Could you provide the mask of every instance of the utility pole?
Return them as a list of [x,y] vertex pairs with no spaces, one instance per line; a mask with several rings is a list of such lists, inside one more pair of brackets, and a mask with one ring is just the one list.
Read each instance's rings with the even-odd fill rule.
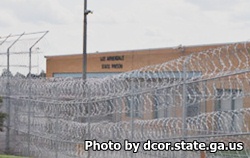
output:
[[[87,75],[86,75],[87,73],[87,16],[90,12],[91,13],[93,12],[87,9],[87,0],[84,0],[84,12],[83,29],[83,60],[82,67],[83,65],[82,72],[82,78],[85,86]],[[87,127],[87,138],[90,139],[91,139],[90,128],[90,104],[87,104],[87,108],[88,112],[87,117],[88,126]],[[88,153],[87,158],[88,158],[92,157],[89,155],[91,154],[89,150]]]
[[85,80],[86,80],[87,66],[87,16],[89,13],[93,13],[89,10],[87,10],[87,0],[84,0],[84,13],[83,28],[83,59],[82,63],[83,61],[82,66],[83,66],[82,71],[82,79]]

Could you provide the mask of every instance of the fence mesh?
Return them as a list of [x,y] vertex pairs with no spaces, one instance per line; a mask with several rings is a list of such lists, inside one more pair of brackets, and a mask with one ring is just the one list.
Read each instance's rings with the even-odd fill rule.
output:
[[[250,156],[250,138],[249,134],[250,116],[249,96],[250,92],[250,73],[249,64],[250,54],[249,43],[243,42],[224,46],[219,48],[184,56],[162,64],[144,67],[140,69],[101,79],[91,78],[84,81],[79,79],[65,78],[38,78],[4,75],[0,77],[0,95],[3,99],[3,104],[9,117],[6,123],[7,129],[5,149],[15,154],[26,156],[66,158],[79,157],[107,158],[114,157],[167,157],[171,158],[180,157],[196,158],[207,157],[242,157],[246,158]],[[190,151],[175,151],[167,150],[147,151],[140,146],[138,152],[121,150],[117,151],[85,151],[84,146],[84,140],[95,140],[99,142],[106,142],[110,140],[124,144],[124,140],[144,143],[150,140],[154,142],[169,142],[174,143],[183,140],[188,142],[199,141],[208,144],[212,142],[244,142],[244,149],[240,151]]]

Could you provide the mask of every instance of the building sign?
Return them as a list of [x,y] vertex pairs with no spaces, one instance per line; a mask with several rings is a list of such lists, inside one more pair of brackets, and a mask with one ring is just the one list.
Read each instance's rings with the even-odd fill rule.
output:
[[[106,56],[100,57],[100,61],[102,62],[107,61],[124,61],[124,55],[120,56]],[[103,69],[121,69],[123,68],[123,64],[120,63],[106,64],[107,63],[101,65],[102,70]]]
[[120,56],[106,56],[100,57],[100,61],[124,61],[124,55]]

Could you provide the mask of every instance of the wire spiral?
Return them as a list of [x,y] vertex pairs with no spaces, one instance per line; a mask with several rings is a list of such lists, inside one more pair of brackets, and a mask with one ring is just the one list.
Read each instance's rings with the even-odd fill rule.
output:
[[[95,139],[101,142],[113,141],[122,143],[126,139],[137,142],[144,142],[149,139],[153,141],[178,142],[184,138],[188,141],[199,140],[207,143],[216,141],[221,142],[230,142],[240,141],[244,142],[244,155],[249,156],[250,141],[249,128],[250,109],[248,103],[250,91],[250,73],[249,64],[250,54],[249,43],[245,42],[225,46],[215,49],[189,55],[162,64],[144,67],[140,69],[101,79],[90,78],[84,81],[79,79],[67,78],[39,78],[35,79],[4,76],[0,76],[0,94],[3,98],[5,107],[10,102],[10,111],[11,149],[21,155],[27,154],[27,149],[34,157],[60,157],[64,158],[77,157],[87,157],[88,152],[84,150],[83,144],[86,139]],[[135,157],[180,157],[182,152],[172,151],[145,151],[141,148]],[[129,157],[132,152],[121,150],[116,152],[110,151],[90,151],[91,157]],[[185,153],[186,157],[200,157],[200,152],[190,151]],[[224,156],[223,152],[214,153],[207,153],[207,157]],[[232,156],[242,156],[241,152],[228,152]],[[185,112],[186,117],[182,119]]]

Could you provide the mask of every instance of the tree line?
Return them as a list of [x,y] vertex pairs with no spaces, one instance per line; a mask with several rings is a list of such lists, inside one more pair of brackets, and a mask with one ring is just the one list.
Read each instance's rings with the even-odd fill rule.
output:
[[23,74],[18,72],[14,75],[9,71],[8,73],[7,69],[3,69],[1,76],[1,77],[5,77],[9,75],[11,77],[23,78],[27,78],[31,76],[31,78],[42,78],[46,77],[46,74],[43,70],[39,73],[41,74],[31,74],[33,73],[29,74],[29,73],[26,75]]

